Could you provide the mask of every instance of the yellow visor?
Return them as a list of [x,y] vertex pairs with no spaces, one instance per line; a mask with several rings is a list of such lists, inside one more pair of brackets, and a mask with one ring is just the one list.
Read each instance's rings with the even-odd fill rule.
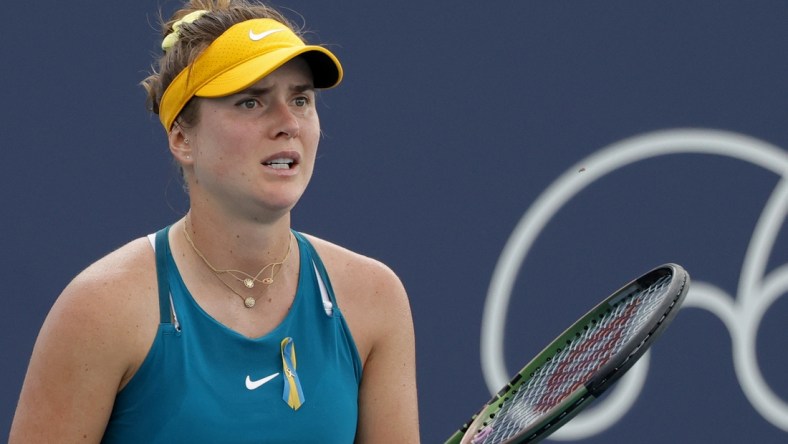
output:
[[295,57],[300,56],[306,60],[312,71],[315,88],[330,88],[340,83],[344,73],[338,59],[328,50],[320,46],[307,45],[285,25],[272,19],[254,19],[239,23],[229,28],[210,45],[188,66],[176,76],[164,92],[159,105],[159,116],[165,130],[169,131],[178,115],[192,97],[222,97],[244,90]]

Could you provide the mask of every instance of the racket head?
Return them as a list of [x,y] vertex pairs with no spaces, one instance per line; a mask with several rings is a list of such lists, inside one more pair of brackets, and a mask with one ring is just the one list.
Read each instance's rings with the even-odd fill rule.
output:
[[642,356],[673,320],[689,289],[689,275],[680,265],[669,263],[656,268],[627,284],[601,302],[573,324],[547,346],[519,372],[475,415],[445,443],[479,444],[537,442],[546,437],[577,414],[621,377]]

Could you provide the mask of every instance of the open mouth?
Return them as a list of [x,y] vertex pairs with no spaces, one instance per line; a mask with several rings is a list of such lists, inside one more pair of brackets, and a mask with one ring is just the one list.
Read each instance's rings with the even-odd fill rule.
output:
[[264,165],[274,169],[278,169],[285,170],[290,169],[296,165],[296,160],[289,158],[277,158],[267,161],[263,162],[263,166]]

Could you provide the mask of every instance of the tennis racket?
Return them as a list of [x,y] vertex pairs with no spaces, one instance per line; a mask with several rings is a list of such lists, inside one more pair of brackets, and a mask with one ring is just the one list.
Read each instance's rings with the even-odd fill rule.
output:
[[448,440],[445,444],[486,444],[539,442],[567,422],[607,389],[629,369],[668,326],[675,316],[689,288],[689,276],[684,269],[675,264],[666,264],[651,271],[631,282],[607,298],[573,324],[532,360],[475,415]]

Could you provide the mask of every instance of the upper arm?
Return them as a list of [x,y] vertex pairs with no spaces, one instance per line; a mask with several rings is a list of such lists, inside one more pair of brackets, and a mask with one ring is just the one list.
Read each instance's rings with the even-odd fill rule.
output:
[[399,281],[390,270],[383,268],[376,273],[379,280],[372,294],[374,307],[369,313],[370,320],[375,327],[372,331],[373,339],[364,366],[359,398],[359,425],[357,442],[364,443],[415,443],[419,442],[419,431],[415,360],[415,343],[413,322],[406,292]]
[[103,435],[117,392],[139,359],[138,341],[141,337],[140,332],[150,328],[144,317],[130,322],[130,315],[139,314],[129,302],[135,287],[128,280],[137,281],[139,276],[130,276],[118,270],[110,271],[94,265],[79,276],[65,289],[53,306],[42,327],[33,350],[11,430],[10,442],[99,442]]
[[385,265],[372,259],[350,255],[338,261],[331,261],[330,273],[340,307],[349,325],[363,362],[363,371],[359,394],[359,423],[356,442],[363,443],[415,443],[419,442],[418,406],[416,385],[414,328],[407,294],[398,277]]

